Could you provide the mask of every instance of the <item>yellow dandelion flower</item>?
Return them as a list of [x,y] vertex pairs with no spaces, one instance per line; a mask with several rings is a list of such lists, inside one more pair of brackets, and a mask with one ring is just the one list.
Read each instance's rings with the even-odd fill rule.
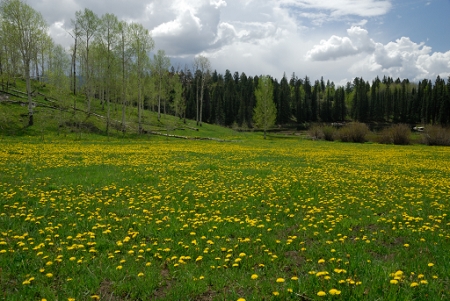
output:
[[279,294],[279,292],[277,291],[275,291],[271,293],[275,296],[278,296]]
[[410,285],[410,287],[414,287],[419,286],[419,283],[415,282],[412,282]]
[[322,291],[319,291],[317,294],[317,296],[323,297],[321,296],[326,296],[326,292]]
[[291,280],[297,281],[298,279],[298,277],[297,276],[293,276],[292,278],[291,276]]
[[428,284],[428,281],[426,280],[422,280],[421,279],[420,284]]
[[116,267],[117,270],[121,270],[123,268],[122,265],[120,265]]
[[391,282],[389,283],[394,284],[398,284],[398,280],[394,279],[393,279],[389,281]]
[[252,279],[254,280],[258,278],[258,275],[256,274],[252,274],[251,276],[251,280]]
[[49,278],[52,278],[53,276],[53,274],[51,273],[47,273],[45,276]]
[[325,263],[325,260],[324,259],[320,259],[319,258],[318,263],[321,264]]
[[98,295],[93,295],[92,294],[91,299],[95,300],[99,300],[100,298],[100,296]]
[[277,278],[276,282],[278,283],[282,283],[286,281],[285,280],[284,278]]
[[428,263],[428,267],[433,267],[434,265],[434,263]]
[[138,272],[138,277],[143,277],[144,275],[144,273],[140,272],[139,274]]
[[330,295],[340,295],[341,293],[341,291],[333,288],[334,289],[330,289],[329,292]]

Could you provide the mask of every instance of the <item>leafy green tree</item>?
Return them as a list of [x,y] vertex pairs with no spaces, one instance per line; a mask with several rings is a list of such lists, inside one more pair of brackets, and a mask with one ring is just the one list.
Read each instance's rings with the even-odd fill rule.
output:
[[264,139],[266,139],[266,133],[268,129],[274,125],[276,120],[277,112],[273,98],[273,85],[272,80],[268,75],[259,77],[258,85],[255,92],[256,102],[256,106],[254,112],[253,119],[256,127],[264,129]]
[[179,73],[174,73],[170,78],[170,85],[172,88],[171,94],[172,98],[172,106],[175,116],[182,118],[186,109],[186,105],[185,100],[183,96],[183,88]]
[[107,103],[106,133],[109,136],[110,118],[110,104],[114,87],[114,75],[117,74],[118,60],[115,50],[119,44],[120,40],[119,20],[114,14],[106,14],[101,17],[99,27],[97,38],[97,42],[101,45],[102,50],[99,54],[103,54],[101,58],[104,62],[102,76],[98,87],[104,87],[104,92],[101,94],[104,99],[102,103]]
[[162,86],[167,83],[168,75],[168,69],[170,66],[170,58],[166,56],[165,51],[163,50],[158,50],[153,59],[151,66],[152,75],[155,79],[154,84],[155,82],[155,90],[157,94],[158,108],[158,122],[161,117],[161,98],[164,97],[163,93],[166,88]]
[[87,110],[90,114],[91,106],[91,100],[93,92],[93,87],[92,83],[91,78],[93,72],[90,60],[91,41],[98,30],[100,24],[100,20],[96,14],[92,11],[85,8],[84,11],[78,11],[75,13],[77,26],[76,26],[79,30],[80,36],[84,44],[83,54],[84,72],[84,76],[85,90],[87,101]]
[[122,132],[125,133],[126,131],[126,116],[127,94],[127,82],[128,82],[131,58],[131,42],[129,26],[125,21],[120,21],[118,25],[118,29],[119,41],[117,45],[116,51],[118,55],[119,60],[120,80],[121,81],[120,90],[122,106],[122,118],[121,122]]
[[199,73],[199,77],[195,76],[200,80],[200,86],[197,82],[197,87],[200,91],[200,98],[198,98],[198,92],[197,95],[197,115],[196,113],[197,119],[197,125],[202,125],[203,105],[204,95],[205,89],[209,79],[211,71],[211,65],[209,59],[202,55],[198,55],[194,60],[194,70]]
[[138,119],[138,133],[143,133],[142,122],[142,111],[144,108],[144,82],[148,71],[150,66],[150,61],[147,53],[152,50],[154,46],[154,42],[148,30],[144,28],[141,24],[133,23],[128,26],[130,33],[130,41],[132,57],[136,91],[137,93]]
[[57,105],[60,109],[56,117],[59,122],[58,131],[58,135],[63,124],[65,120],[65,115],[70,104],[67,100],[67,96],[70,92],[70,59],[64,48],[60,45],[54,45],[51,50],[50,54],[50,58],[51,64],[49,64],[46,73],[46,79],[48,84],[52,87],[50,90],[49,96],[57,100]]
[[26,85],[28,100],[28,125],[31,126],[35,123],[33,121],[34,105],[32,98],[32,93],[30,73],[31,62],[35,58],[35,54],[39,51],[39,41],[47,35],[47,25],[41,14],[25,3],[20,0],[3,0],[0,5],[0,10],[2,18],[2,31],[5,39],[4,40],[11,47],[18,49],[21,55],[23,66],[23,73],[26,81]]

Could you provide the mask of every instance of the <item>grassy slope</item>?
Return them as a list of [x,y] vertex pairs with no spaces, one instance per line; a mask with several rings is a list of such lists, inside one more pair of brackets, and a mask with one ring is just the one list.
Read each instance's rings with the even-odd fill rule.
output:
[[[10,100],[22,102],[25,104],[5,102],[0,102],[0,135],[13,136],[52,136],[56,135],[73,136],[79,139],[93,134],[106,137],[106,120],[107,110],[98,99],[94,99],[91,104],[91,115],[86,114],[87,103],[83,96],[64,95],[57,97],[58,101],[53,100],[56,93],[52,88],[34,85],[39,93],[34,99],[37,104],[34,117],[34,126],[28,128],[28,109],[26,104],[27,100],[25,95],[21,98],[9,96]],[[170,115],[162,115],[160,122],[155,112],[145,110],[142,117],[144,131],[189,137],[224,139],[237,139],[241,136],[246,136],[230,129],[205,123],[200,127],[196,126],[195,121],[187,120],[186,124],[178,118]],[[111,117],[110,136],[124,137],[119,127],[122,114],[122,108],[120,104],[111,104]],[[127,107],[126,112],[127,136],[132,137],[136,136],[138,126],[137,121],[137,107]],[[25,83],[19,79],[13,90],[25,92]],[[73,106],[74,101],[79,110],[74,114]],[[63,111],[48,107],[60,107]],[[15,94],[19,94],[11,90],[9,91]]]

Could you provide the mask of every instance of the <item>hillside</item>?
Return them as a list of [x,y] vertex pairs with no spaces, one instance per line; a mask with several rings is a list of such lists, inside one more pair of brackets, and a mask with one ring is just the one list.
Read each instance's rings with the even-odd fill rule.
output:
[[138,111],[136,106],[131,105],[126,107],[125,111],[126,129],[125,134],[122,130],[122,104],[116,103],[110,103],[110,114],[109,131],[107,131],[107,119],[108,105],[97,98],[91,102],[91,112],[88,113],[84,95],[62,94],[44,84],[34,83],[33,101],[36,105],[34,111],[34,126],[28,126],[28,104],[24,80],[17,80],[15,84],[7,89],[0,89],[0,134],[7,136],[35,136],[56,135],[73,136],[78,139],[85,135],[91,135],[119,137],[146,137],[150,135],[157,136],[194,139],[238,139],[242,134],[231,129],[205,123],[197,127],[195,120],[185,120],[169,115],[162,114],[160,120],[157,119],[157,113],[146,109],[142,113],[143,134],[138,135]]

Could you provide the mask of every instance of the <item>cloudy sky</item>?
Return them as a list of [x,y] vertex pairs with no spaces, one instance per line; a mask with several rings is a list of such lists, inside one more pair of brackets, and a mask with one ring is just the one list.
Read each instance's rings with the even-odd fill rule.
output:
[[28,0],[28,4],[41,13],[50,25],[50,33],[56,42],[68,47],[72,42],[66,31],[70,29],[70,20],[74,18],[76,11],[88,8],[100,16],[106,13],[113,13],[121,19],[142,24],[151,31],[155,44],[155,50],[164,49],[175,66],[191,65],[195,55],[202,54],[209,58],[214,69],[221,73],[228,69],[232,72],[244,72],[248,75],[268,74],[279,79],[285,74],[290,78],[293,72],[299,77],[309,76],[313,81],[322,77],[342,85],[356,77],[363,77],[366,81],[385,75],[418,81],[425,78],[433,80],[439,75],[447,79],[450,74],[450,40],[448,32],[450,28],[450,0]]

